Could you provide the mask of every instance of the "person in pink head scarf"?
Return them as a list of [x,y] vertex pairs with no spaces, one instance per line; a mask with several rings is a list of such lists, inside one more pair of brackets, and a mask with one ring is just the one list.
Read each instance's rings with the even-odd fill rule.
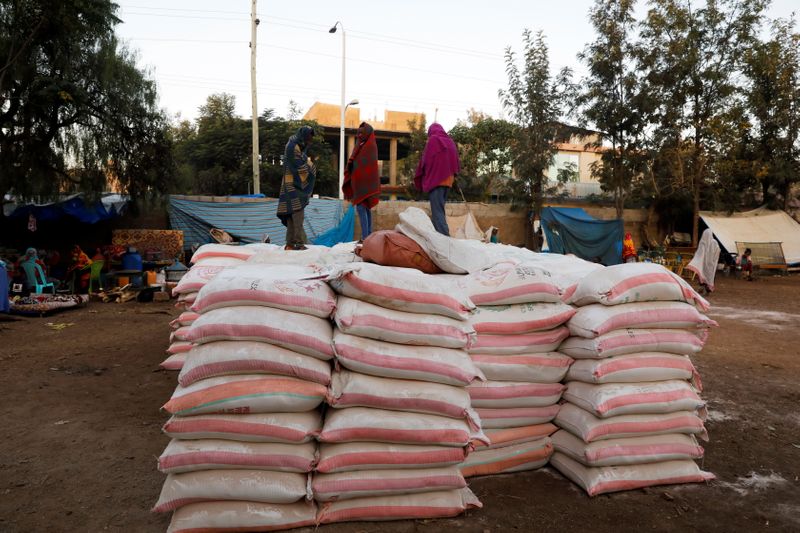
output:
[[445,213],[445,205],[449,189],[453,186],[455,178],[460,169],[460,165],[457,147],[439,123],[432,123],[428,130],[428,139],[415,173],[415,185],[418,190],[428,193],[431,207],[431,219],[437,232],[449,237],[449,230]]

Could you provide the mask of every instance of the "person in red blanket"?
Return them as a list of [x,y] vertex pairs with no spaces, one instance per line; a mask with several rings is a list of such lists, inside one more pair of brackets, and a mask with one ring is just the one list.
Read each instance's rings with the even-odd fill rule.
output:
[[366,122],[362,122],[358,129],[356,145],[346,165],[342,189],[344,198],[350,201],[356,207],[361,227],[361,240],[365,239],[372,231],[372,216],[371,209],[378,204],[381,186],[378,165],[378,150],[373,127]]

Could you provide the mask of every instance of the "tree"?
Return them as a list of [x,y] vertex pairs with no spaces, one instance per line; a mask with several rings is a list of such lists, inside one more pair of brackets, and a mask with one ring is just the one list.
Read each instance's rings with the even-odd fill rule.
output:
[[773,21],[772,36],[768,41],[756,44],[745,53],[745,72],[748,82],[745,92],[748,109],[754,120],[753,131],[753,154],[758,166],[757,175],[761,185],[763,200],[768,203],[778,195],[782,198],[782,208],[787,209],[792,185],[800,181],[800,33],[795,32],[795,19]]
[[565,129],[558,123],[573,106],[576,90],[571,80],[571,71],[566,68],[551,78],[548,51],[543,33],[539,32],[534,36],[528,29],[523,34],[524,53],[522,71],[517,65],[516,56],[509,46],[505,52],[506,71],[509,85],[507,89],[498,92],[503,107],[517,127],[511,146],[514,174],[509,181],[509,187],[512,192],[512,205],[526,209],[529,213],[530,223],[526,224],[526,246],[539,249],[533,235],[533,223],[539,216],[547,186],[547,177],[545,173],[552,163],[557,150],[556,143],[563,139]]
[[592,166],[592,173],[600,182],[604,190],[612,192],[618,218],[622,218],[625,200],[631,190],[634,180],[641,172],[641,139],[647,114],[647,100],[640,92],[639,78],[634,61],[635,46],[634,37],[636,21],[633,16],[634,0],[596,0],[590,11],[590,18],[597,34],[596,40],[587,45],[579,57],[588,67],[589,73],[582,85],[584,89],[578,99],[578,104],[583,107],[583,118],[603,132],[592,144],[597,148],[602,147],[604,138],[610,143],[609,149],[602,152],[601,160]]
[[38,195],[49,196],[68,191],[101,192],[111,180],[135,197],[168,190],[173,167],[167,119],[158,107],[155,84],[136,64],[135,56],[117,43],[113,28],[118,22],[115,3],[97,0],[0,0],[0,199],[9,191],[25,199]]
[[459,186],[468,200],[488,201],[493,193],[504,190],[504,185],[500,179],[511,174],[512,155],[509,146],[515,135],[515,126],[505,120],[493,118],[474,110],[470,110],[466,121],[460,121],[448,133],[458,146],[461,165],[458,181]]
[[692,211],[692,242],[697,245],[701,199],[709,187],[720,184],[719,176],[715,174],[716,163],[724,151],[724,139],[737,129],[737,113],[732,112],[738,91],[735,74],[740,73],[745,52],[756,42],[756,35],[767,0],[707,0],[701,8],[695,9],[690,0],[651,0],[651,7],[641,29],[640,66],[649,98],[657,104],[652,118],[654,147],[672,159],[670,177],[674,189],[690,190]]
[[[242,194],[250,192],[252,174],[251,121],[235,114],[235,97],[229,94],[219,93],[209,95],[205,104],[199,108],[199,115],[194,125],[184,121],[173,126],[172,135],[176,139],[175,156],[178,162],[179,180],[190,193],[218,195]],[[275,116],[274,110],[266,109],[258,119],[261,189],[266,196],[277,197],[283,176],[283,154],[288,139],[301,125],[308,125],[314,128],[317,134],[309,150],[309,156],[316,161],[317,168],[316,194],[337,196],[338,177],[332,163],[332,150],[324,140],[321,129],[316,122],[286,120]]]
[[426,118],[423,114],[419,121],[415,118],[408,121],[408,125],[410,132],[410,139],[401,141],[408,147],[408,156],[399,162],[398,167],[398,173],[401,182],[418,195],[422,192],[417,190],[414,186],[414,178],[416,169],[425,147],[427,140],[427,129]]

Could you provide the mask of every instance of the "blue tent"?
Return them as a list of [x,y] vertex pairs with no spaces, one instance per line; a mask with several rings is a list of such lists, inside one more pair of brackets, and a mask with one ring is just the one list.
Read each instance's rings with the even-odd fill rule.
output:
[[108,210],[100,200],[88,206],[82,197],[76,196],[61,202],[43,205],[29,204],[18,207],[11,213],[10,218],[27,218],[31,214],[40,222],[47,222],[56,221],[66,216],[74,218],[83,223],[94,224],[98,222],[115,218],[118,214],[113,206]]
[[[278,200],[273,198],[242,197],[225,199],[218,197],[209,202],[206,197],[172,196],[169,201],[169,212],[171,228],[184,231],[184,242],[186,247],[213,241],[209,233],[212,228],[224,230],[236,240],[243,243],[261,242],[265,234],[269,235],[272,243],[285,244],[286,229],[276,215]],[[305,210],[304,229],[310,241],[315,243],[328,231],[338,227],[343,220],[343,201],[336,199],[326,199],[312,198]],[[341,229],[342,237],[335,237],[350,241],[353,237],[353,221],[351,218],[348,237],[346,228]],[[336,243],[330,240],[332,236],[328,236],[325,244],[331,245]]]
[[608,220],[598,220],[593,218],[581,208],[546,207],[541,211],[542,227],[551,252],[565,254],[570,253],[589,261],[594,261],[598,258],[605,265],[619,264],[621,260],[621,251],[623,236],[623,223],[622,219]]

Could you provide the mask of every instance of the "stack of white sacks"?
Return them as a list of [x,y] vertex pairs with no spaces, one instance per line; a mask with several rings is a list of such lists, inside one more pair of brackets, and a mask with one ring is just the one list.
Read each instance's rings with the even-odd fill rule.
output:
[[198,291],[193,307],[198,314],[185,336],[194,346],[188,354],[179,376],[179,385],[163,409],[172,415],[163,430],[172,440],[159,459],[159,469],[168,475],[154,510],[162,512],[174,511],[169,531],[285,529],[315,524],[317,509],[310,499],[308,480],[318,456],[315,439],[323,425],[319,408],[326,396],[331,374],[332,328],[329,317],[335,307],[335,294],[323,280],[306,279],[312,272],[302,267],[281,267],[252,264],[225,268]]
[[460,467],[465,476],[494,474],[536,469],[546,464],[553,450],[549,436],[557,429],[551,422],[558,412],[560,399],[564,388],[561,382],[573,359],[555,351],[569,333],[564,325],[575,313],[574,308],[562,302],[565,289],[563,280],[555,276],[547,269],[532,264],[505,262],[458,280],[457,284],[465,287],[470,297],[478,306],[469,321],[477,332],[477,342],[468,350],[473,361],[488,379],[468,386],[472,406],[478,413],[490,444],[475,443],[475,449]]
[[580,307],[568,324],[571,335],[560,347],[560,351],[576,360],[567,373],[563,405],[554,422],[561,428],[552,438],[555,451],[550,464],[592,495],[662,484],[697,482],[712,479],[713,475],[699,469],[694,460],[702,457],[703,451],[695,437],[706,437],[703,422],[706,404],[699,398],[700,381],[688,356],[702,349],[710,326],[717,325],[701,313],[709,304],[684,281],[658,264],[637,263],[613,266],[589,274],[580,281],[570,301]]
[[170,336],[170,344],[167,350],[168,358],[159,365],[166,370],[180,370],[185,360],[186,355],[193,346],[187,337],[189,327],[199,315],[191,309],[201,288],[226,268],[243,264],[259,251],[272,245],[264,244],[237,246],[214,244],[206,244],[197,249],[191,259],[192,265],[172,291],[173,296],[177,297],[176,307],[184,311],[181,315],[171,322],[173,330]]
[[467,487],[457,465],[463,461],[472,440],[486,440],[480,431],[480,421],[471,409],[466,386],[483,376],[471,361],[465,349],[474,342],[475,332],[467,319],[474,306],[462,292],[447,290],[448,282],[415,270],[360,263],[337,269],[330,277],[330,283],[339,294],[335,318],[334,345],[337,367],[333,375],[323,429],[320,435],[319,461],[312,482],[313,497],[322,504],[318,523],[358,520],[386,520],[453,516],[480,503]]

